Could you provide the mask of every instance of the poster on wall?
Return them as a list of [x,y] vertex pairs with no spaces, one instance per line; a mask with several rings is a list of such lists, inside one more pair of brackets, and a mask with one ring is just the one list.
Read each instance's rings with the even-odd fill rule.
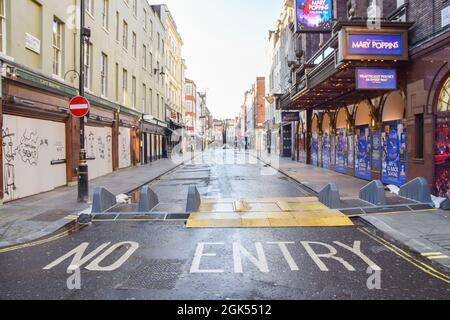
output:
[[347,144],[347,137],[346,130],[344,129],[338,129],[337,132],[337,143],[336,164],[336,171],[340,173],[347,174],[348,172],[348,165]]
[[377,131],[372,133],[372,138],[371,136],[372,142],[372,170],[376,171],[380,171],[381,167],[381,131]]
[[283,126],[283,157],[291,157],[292,155],[292,129],[291,125],[285,125],[287,126]]
[[332,168],[331,167],[331,138],[329,133],[327,132],[325,132],[322,139],[322,160],[323,168],[328,169]]
[[348,161],[347,166],[350,168],[354,168],[354,146],[355,136],[352,134],[351,134],[347,136],[347,145],[348,151],[347,149],[348,155]]
[[436,122],[435,137],[434,156],[435,168],[434,191],[435,195],[441,197],[445,197],[450,199],[450,117],[438,117]]
[[355,152],[356,150],[355,167],[355,176],[359,178],[367,180],[371,180],[371,168],[370,161],[371,149],[370,130],[368,126],[361,126],[357,127],[356,132],[356,145]]
[[85,143],[89,168],[89,179],[91,180],[105,175],[112,172],[112,127],[105,127],[85,126]]
[[330,32],[333,24],[333,19],[332,0],[295,0],[296,31],[297,32]]
[[398,186],[402,186],[406,181],[406,153],[407,155],[406,146],[406,129],[400,121],[395,121],[391,122],[383,123],[383,130],[381,138],[382,142],[382,182],[386,184],[390,184]]
[[317,166],[318,166],[318,149],[319,151],[318,144],[318,135],[314,133],[312,136],[311,147],[311,153],[312,161],[312,165]]
[[120,169],[125,168],[131,166],[131,129],[129,128],[123,127],[119,127],[119,167]]
[[2,150],[3,156],[3,188],[4,196],[3,200],[6,202],[48,191],[66,184],[66,157],[65,124],[58,122],[7,115],[5,114],[3,118],[2,136],[3,140]]

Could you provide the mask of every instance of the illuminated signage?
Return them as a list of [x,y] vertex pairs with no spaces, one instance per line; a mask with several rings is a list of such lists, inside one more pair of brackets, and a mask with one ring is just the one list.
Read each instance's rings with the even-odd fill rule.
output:
[[295,10],[296,20],[296,31],[302,32],[303,31],[330,31],[332,26],[333,21],[332,0],[296,0]]
[[299,112],[282,112],[282,122],[291,122],[300,121],[300,117]]
[[358,90],[397,90],[397,69],[381,68],[356,68],[356,82]]
[[348,53],[355,55],[396,55],[401,56],[403,53],[403,40],[402,35],[398,34],[397,35],[383,34],[348,34]]

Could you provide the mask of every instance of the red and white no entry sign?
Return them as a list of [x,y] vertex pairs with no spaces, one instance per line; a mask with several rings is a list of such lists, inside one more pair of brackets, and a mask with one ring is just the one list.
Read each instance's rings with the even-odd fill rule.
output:
[[87,115],[89,111],[90,107],[90,103],[89,102],[86,98],[79,96],[72,98],[70,102],[69,107],[71,114],[75,117],[83,117]]

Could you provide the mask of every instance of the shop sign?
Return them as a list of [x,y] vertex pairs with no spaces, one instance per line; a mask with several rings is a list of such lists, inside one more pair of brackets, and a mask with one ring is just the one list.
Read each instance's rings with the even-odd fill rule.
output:
[[40,54],[41,52],[41,42],[39,39],[28,33],[26,33],[25,36],[25,48],[26,48],[36,53],[36,54]]
[[347,145],[347,137],[346,130],[341,128],[337,130],[337,145],[336,166],[336,171],[340,173],[347,174],[348,172],[348,158],[347,154],[348,150]]
[[390,68],[356,68],[357,90],[397,90],[397,70]]
[[296,31],[301,32],[326,32],[331,30],[333,22],[332,0],[295,0]]
[[440,197],[445,197],[450,199],[450,117],[441,116],[437,118],[436,122],[435,137],[435,156],[434,154],[435,169],[434,190],[436,195]]
[[282,122],[293,122],[300,121],[300,117],[299,112],[282,112]]
[[367,180],[371,180],[371,166],[370,161],[371,149],[370,132],[369,128],[366,124],[365,126],[359,126],[356,130],[356,144],[355,148],[356,152],[355,163],[355,176],[359,178]]
[[392,122],[388,122],[383,125],[382,140],[383,149],[382,152],[382,182],[386,184],[391,184],[401,186],[406,182],[406,129],[400,121],[394,121]]
[[401,34],[348,34],[348,53],[355,55],[376,55],[380,56],[387,55],[395,55],[402,56],[404,47],[403,38]]

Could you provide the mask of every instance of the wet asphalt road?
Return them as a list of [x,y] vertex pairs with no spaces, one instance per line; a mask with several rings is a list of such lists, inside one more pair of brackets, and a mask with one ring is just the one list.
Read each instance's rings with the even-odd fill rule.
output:
[[[450,285],[424,272],[361,232],[361,226],[338,228],[201,229],[189,230],[184,228],[184,222],[149,222],[128,221],[124,222],[96,222],[69,236],[37,246],[0,254],[0,299],[222,299],[450,299]],[[182,207],[190,184],[196,184],[203,197],[217,198],[305,196],[306,192],[296,184],[245,156],[228,151],[207,155],[164,178],[153,186],[166,208]],[[87,260],[79,262],[81,290],[68,290],[67,279],[74,275],[68,268],[75,255],[56,261],[78,247],[78,258]],[[369,265],[383,269],[372,278],[373,273],[368,274]],[[102,260],[102,254],[117,243],[118,247]],[[368,289],[368,282],[378,284],[379,289]],[[107,269],[117,261],[123,261],[112,270]],[[334,258],[321,256],[334,252]],[[360,252],[352,247],[360,244]],[[100,247],[90,258],[86,256]]]

